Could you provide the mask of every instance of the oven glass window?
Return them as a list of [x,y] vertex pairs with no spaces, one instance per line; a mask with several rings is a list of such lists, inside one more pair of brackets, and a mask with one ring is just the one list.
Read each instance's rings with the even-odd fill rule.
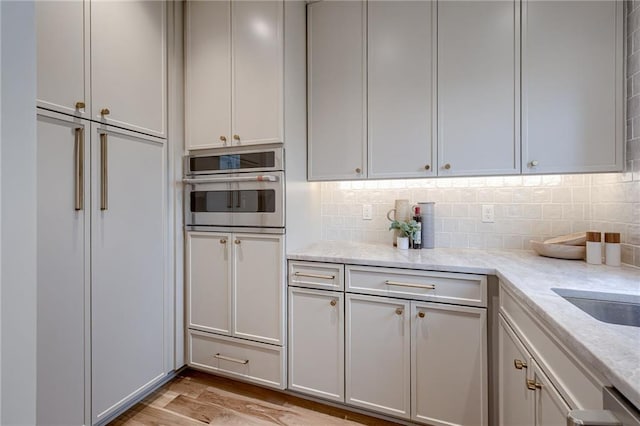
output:
[[266,152],[244,153],[190,158],[190,166],[191,172],[199,172],[216,171],[235,170],[264,168],[273,168],[275,165],[275,152],[271,151]]
[[236,201],[234,209],[234,212],[243,213],[274,213],[276,208],[275,204],[275,190],[241,190],[236,192]]
[[191,213],[275,213],[276,207],[276,197],[275,190],[271,189],[264,190],[216,191],[195,191],[191,193]]
[[229,213],[233,212],[234,196],[234,191],[196,191],[191,193],[191,213]]

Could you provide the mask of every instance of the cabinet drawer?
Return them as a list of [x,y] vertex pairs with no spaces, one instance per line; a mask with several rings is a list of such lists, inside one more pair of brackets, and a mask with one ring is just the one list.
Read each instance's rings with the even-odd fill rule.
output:
[[474,306],[486,307],[486,293],[487,281],[486,276],[469,274],[435,272],[431,271],[421,271],[387,268],[370,267],[346,265],[346,284],[348,292],[360,293],[387,296]]
[[597,409],[602,408],[602,390],[603,383],[587,371],[587,369],[571,356],[568,350],[518,302],[512,293],[500,282],[500,311],[505,317],[549,378],[572,408],[577,409]]
[[285,357],[281,347],[274,346],[221,336],[216,336],[195,331],[189,331],[189,366],[211,372],[251,382],[265,386],[281,389],[285,387],[284,371]]
[[340,264],[323,263],[315,262],[289,261],[289,284],[290,286],[326,289],[337,291],[342,291],[344,288],[344,265]]

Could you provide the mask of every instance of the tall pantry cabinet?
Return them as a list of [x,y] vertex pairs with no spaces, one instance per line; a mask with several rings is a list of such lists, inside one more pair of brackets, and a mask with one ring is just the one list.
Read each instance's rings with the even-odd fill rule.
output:
[[166,136],[167,3],[138,1],[126,2],[74,1],[70,2],[37,2],[38,78],[38,295],[37,424],[79,425],[105,422],[165,378],[172,368],[170,343],[172,339],[170,291],[167,270],[167,145]]

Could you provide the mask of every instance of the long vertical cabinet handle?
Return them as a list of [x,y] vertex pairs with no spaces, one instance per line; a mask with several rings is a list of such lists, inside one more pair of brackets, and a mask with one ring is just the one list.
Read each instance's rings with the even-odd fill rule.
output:
[[75,211],[81,211],[84,207],[84,127],[75,128],[75,145],[74,149],[75,155]]
[[100,165],[101,185],[101,190],[100,209],[104,211],[108,210],[108,167],[107,146],[107,142],[108,142],[106,133],[100,133],[100,157],[101,161]]

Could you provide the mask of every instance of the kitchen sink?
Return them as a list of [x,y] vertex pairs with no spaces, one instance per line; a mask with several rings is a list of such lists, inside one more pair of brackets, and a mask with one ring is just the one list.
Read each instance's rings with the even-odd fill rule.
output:
[[558,288],[551,288],[554,292],[582,310],[600,321],[612,324],[625,325],[640,327],[640,296],[616,293],[611,293],[577,290]]

